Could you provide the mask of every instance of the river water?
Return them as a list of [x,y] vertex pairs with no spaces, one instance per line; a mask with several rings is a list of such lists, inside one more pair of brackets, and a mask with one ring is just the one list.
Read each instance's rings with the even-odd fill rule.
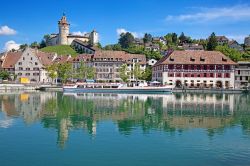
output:
[[250,166],[250,96],[242,94],[184,94],[150,95],[104,94],[65,94],[58,92],[20,92],[18,93],[8,93],[0,94],[0,166],[48,166],[65,165],[72,166],[89,165],[126,166],[130,165],[143,166],[161,166],[165,165],[178,166],[222,166]]

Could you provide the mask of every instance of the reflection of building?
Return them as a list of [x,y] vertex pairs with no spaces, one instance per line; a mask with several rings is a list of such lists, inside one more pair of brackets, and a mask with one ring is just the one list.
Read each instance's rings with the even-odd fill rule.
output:
[[84,129],[89,134],[93,136],[100,130],[98,123],[108,120],[114,122],[120,132],[128,134],[132,130],[138,127],[144,130],[159,129],[168,132],[191,128],[200,128],[211,129],[224,128],[229,124],[237,123],[243,115],[241,111],[244,111],[244,117],[249,116],[249,96],[230,94],[178,94],[158,95],[154,94],[150,95],[138,94],[129,95],[125,94],[93,94],[89,93],[83,94],[64,95],[60,93],[45,93],[24,93],[13,95],[0,95],[2,111],[6,112],[7,116],[18,115],[23,117],[26,123],[32,123],[40,119],[44,127],[49,128],[54,128],[58,133],[58,142],[59,146],[63,147],[69,138],[70,131],[80,129]]
[[42,110],[43,112],[45,102],[49,101],[48,100],[56,95],[56,93],[19,93],[21,94],[4,95],[0,95],[1,97],[1,101],[2,111],[7,112],[5,113],[9,116],[18,116],[18,115],[23,117],[25,122],[28,123],[32,123],[41,118]]
[[174,85],[178,87],[186,86],[187,87],[207,87],[230,88],[234,88],[234,70],[236,63],[231,60],[223,54],[217,51],[173,51],[168,54],[158,61],[153,67],[152,79],[156,81],[160,81],[164,84]]
[[226,112],[230,114],[233,114],[234,108],[234,95],[222,94],[207,94],[197,95],[189,94],[181,95],[178,94],[174,95],[167,95],[163,97],[162,98],[163,108],[167,110],[168,111],[177,112],[175,111],[183,112],[187,112],[191,111],[196,112],[200,112],[202,116],[203,113],[207,114],[214,115],[214,113],[221,113],[221,111]]

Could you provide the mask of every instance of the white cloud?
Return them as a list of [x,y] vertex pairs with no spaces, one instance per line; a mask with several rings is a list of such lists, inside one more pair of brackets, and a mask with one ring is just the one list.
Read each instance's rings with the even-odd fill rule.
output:
[[1,26],[0,29],[0,36],[3,35],[15,35],[17,32],[13,29],[12,29],[5,25],[6,26]]
[[235,6],[230,7],[212,8],[200,8],[200,11],[196,13],[188,14],[184,14],[173,16],[174,15],[169,15],[166,17],[166,21],[194,21],[201,22],[215,20],[225,20],[225,19],[230,21],[249,20],[250,20],[250,6],[246,5],[237,5]]
[[83,36],[88,32],[75,31],[77,32],[72,32],[73,35],[78,35]]
[[16,49],[15,50],[19,49],[19,48],[21,44],[17,44],[15,41],[11,40],[11,41],[6,42],[4,47],[4,51],[8,51],[12,49]]
[[126,29],[122,28],[118,28],[116,31],[118,36],[119,36],[123,33],[129,32],[136,38],[144,37],[142,36],[145,35],[141,32],[135,32],[127,31]]

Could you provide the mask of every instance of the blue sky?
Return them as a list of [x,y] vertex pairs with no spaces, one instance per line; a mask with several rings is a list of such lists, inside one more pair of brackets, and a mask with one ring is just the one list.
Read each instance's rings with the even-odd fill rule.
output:
[[250,35],[250,0],[180,0],[176,1],[158,0],[108,0],[104,1],[98,0],[85,1],[81,0],[44,0],[40,1],[28,0],[14,0],[10,1],[1,1],[0,26],[0,50],[2,51],[8,46],[14,46],[19,44],[28,43],[41,40],[44,34],[54,33],[58,32],[57,22],[61,17],[64,11],[71,25],[70,32],[88,32],[95,28],[99,32],[101,45],[116,43],[118,38],[118,33],[126,31],[132,32],[136,36],[140,37],[147,32],[156,36],[160,36],[170,32],[175,32],[179,34],[182,32],[194,38],[205,38],[213,32],[219,35],[225,35],[238,41],[243,42],[245,36]]

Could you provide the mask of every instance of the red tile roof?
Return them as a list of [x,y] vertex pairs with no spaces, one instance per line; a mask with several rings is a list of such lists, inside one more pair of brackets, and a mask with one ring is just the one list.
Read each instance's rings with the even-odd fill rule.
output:
[[127,53],[123,51],[117,51],[101,50],[97,50],[94,55],[94,57],[93,55],[94,60],[98,58],[100,59],[101,58],[113,58],[114,60],[114,62],[117,58],[121,60],[118,61],[125,61],[127,63],[132,63],[132,59],[136,58],[141,61],[138,63],[142,64],[146,64],[146,59],[145,55],[139,54],[133,54]]
[[15,65],[20,58],[22,54],[22,52],[20,51],[18,52],[10,52],[6,53],[6,54],[3,61],[2,66],[2,68],[14,68]]
[[191,50],[188,50],[184,51],[174,51],[160,59],[154,66],[156,66],[162,64],[225,64],[236,65],[236,63],[234,62],[229,58],[225,56],[225,55],[218,51],[209,51]]

